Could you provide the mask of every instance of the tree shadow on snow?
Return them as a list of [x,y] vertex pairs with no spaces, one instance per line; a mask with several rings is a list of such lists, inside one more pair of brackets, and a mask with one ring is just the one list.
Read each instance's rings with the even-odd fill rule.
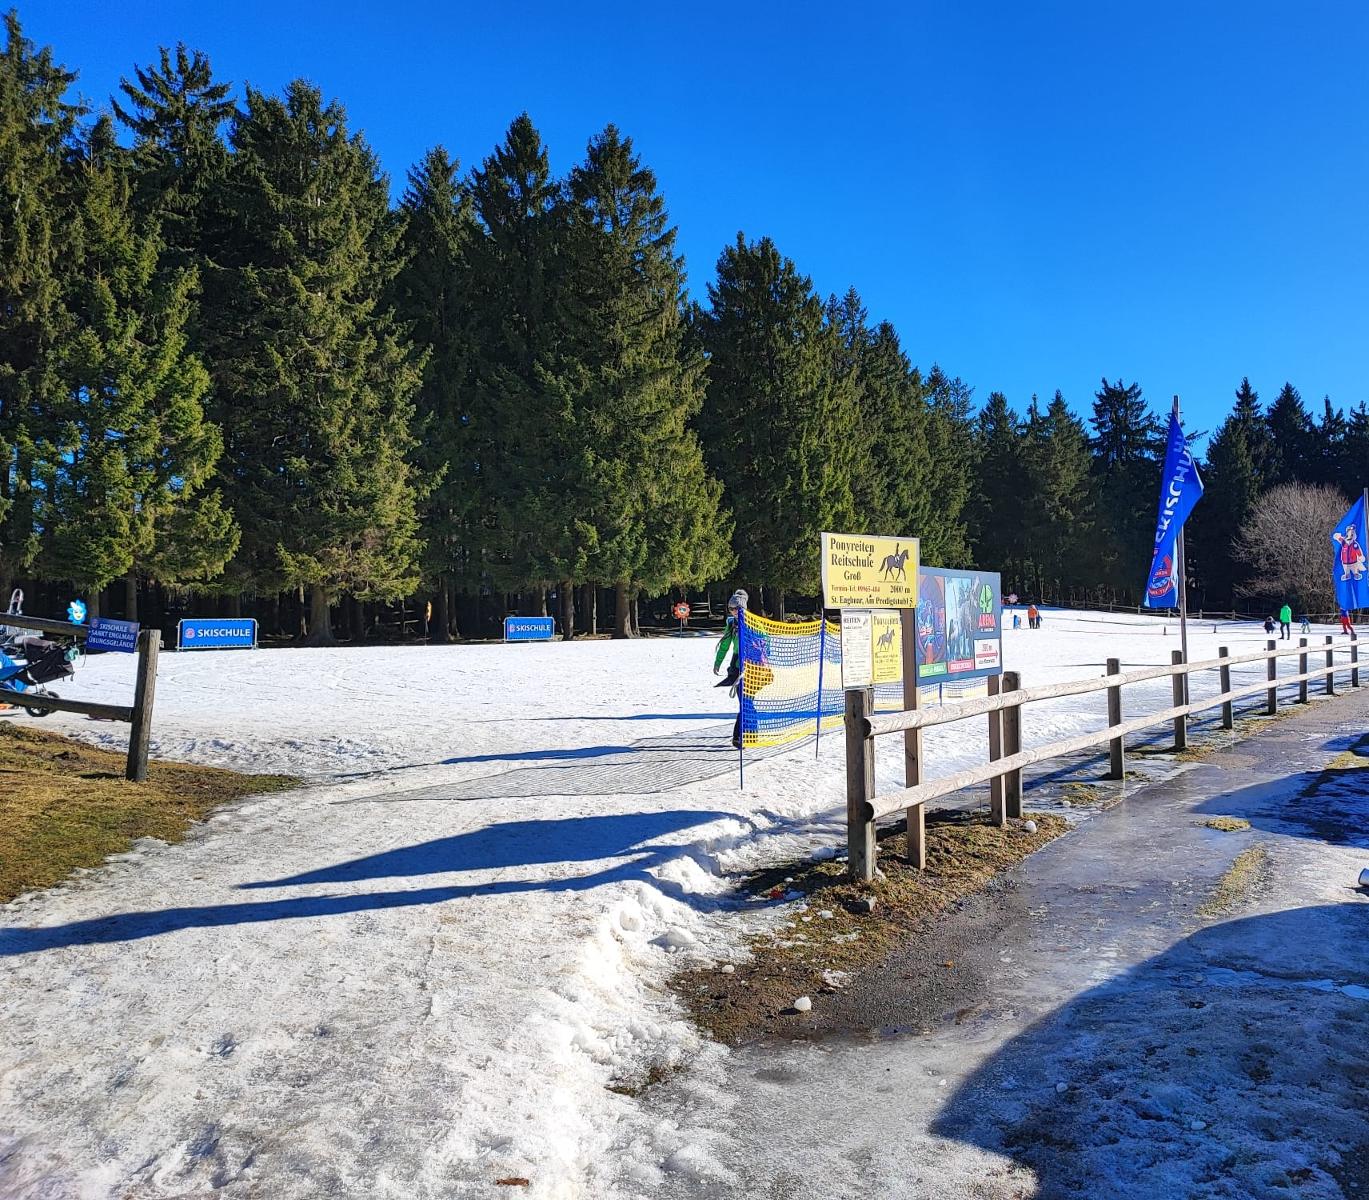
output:
[[534,892],[574,892],[625,881],[642,882],[693,907],[707,911],[721,902],[691,893],[672,880],[658,878],[650,872],[672,860],[693,856],[708,871],[715,866],[704,852],[688,845],[654,840],[719,820],[743,821],[735,814],[704,809],[509,822],[345,862],[286,878],[240,885],[244,889],[340,884],[514,867],[610,861],[592,873],[402,890],[299,897],[234,904],[190,906],[151,911],[121,913],[44,928],[0,927],[0,958],[68,946],[127,942],[189,928],[210,928],[433,904],[469,897]]
[[1369,1067],[1369,1046],[1362,1034],[1369,1007],[1369,901],[1360,899],[1245,918],[1203,928],[1165,953],[1080,996],[1015,1037],[962,1084],[932,1124],[933,1133],[1010,1156],[1036,1172],[1041,1200],[1082,1200],[1105,1196],[1153,1200],[1187,1197],[1273,1198],[1365,1195],[1369,1149],[1363,1090]]

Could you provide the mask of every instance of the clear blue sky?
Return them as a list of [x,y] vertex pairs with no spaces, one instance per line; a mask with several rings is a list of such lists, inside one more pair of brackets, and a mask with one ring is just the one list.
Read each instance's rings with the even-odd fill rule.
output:
[[785,4],[368,3],[33,0],[19,8],[28,33],[81,72],[81,93],[102,105],[129,69],[178,39],[208,52],[221,77],[273,90],[302,75],[343,101],[397,183],[428,146],[441,142],[468,166],[487,154],[519,111],[529,111],[563,174],[606,122],[619,124],[659,176],[700,296],[722,246],[737,234],[770,235],[824,293],[856,284],[873,316],[894,321],[915,363],[939,362],[974,386],[977,402],[1002,389],[1017,408],[1058,388],[1084,412],[1101,375],[1139,381],[1157,409],[1181,393],[1190,430],[1213,426],[1246,373],[1267,403],[1288,378],[1315,409],[1326,392],[1342,407],[1369,398],[1369,12],[1365,3],[1220,3],[996,2]]

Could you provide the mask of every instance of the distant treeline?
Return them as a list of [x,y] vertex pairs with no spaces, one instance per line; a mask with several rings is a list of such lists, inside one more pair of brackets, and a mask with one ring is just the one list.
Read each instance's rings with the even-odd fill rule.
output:
[[[215,79],[206,55],[177,46],[128,76],[104,113],[71,102],[76,75],[26,39],[11,12],[0,78],[0,604],[16,582],[54,597],[74,588],[99,607],[159,620],[172,602],[257,614],[269,628],[325,641],[344,628],[360,634],[385,603],[432,611],[431,636],[488,636],[509,608],[540,614],[551,600],[563,627],[633,633],[641,600],[739,581],[772,614],[817,592],[817,535],[823,528],[918,535],[926,562],[1001,569],[1007,589],[1044,600],[1136,600],[1149,563],[1163,430],[1134,384],[1102,382],[1087,428],[1060,396],[1017,415],[998,392],[977,412],[961,379],[911,365],[891,324],[871,321],[855,289],[826,301],[769,239],[739,236],[722,250],[703,301],[691,299],[663,196],[630,140],[612,125],[590,139],[582,161],[558,180],[534,123],[522,114],[487,159],[466,172],[439,146],[415,166],[397,207],[376,157],[336,102],[301,80],[274,95]],[[1361,481],[1369,455],[1369,412],[1331,407],[1315,425],[1289,385],[1265,414],[1246,382],[1209,452],[1206,495],[1190,524],[1190,569],[1199,603],[1228,607],[1240,578],[1232,543],[1255,496],[1281,480]]]

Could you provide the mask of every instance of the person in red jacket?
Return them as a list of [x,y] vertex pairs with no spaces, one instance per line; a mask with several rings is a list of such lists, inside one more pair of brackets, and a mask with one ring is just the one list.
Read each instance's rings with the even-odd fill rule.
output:
[[1346,609],[1340,609],[1340,622],[1342,631],[1350,636],[1352,640],[1357,640],[1357,636],[1349,613]]

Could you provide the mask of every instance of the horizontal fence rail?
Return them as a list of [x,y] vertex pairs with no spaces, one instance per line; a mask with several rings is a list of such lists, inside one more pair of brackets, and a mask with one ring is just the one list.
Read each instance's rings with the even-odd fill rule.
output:
[[[161,637],[157,629],[144,629],[139,632],[137,640],[137,664],[134,699],[131,706],[71,700],[29,691],[20,692],[0,685],[0,703],[28,710],[58,711],[127,723],[131,725],[125,775],[130,782],[142,782],[146,780],[158,657]],[[38,618],[5,614],[0,617],[0,626],[63,635],[83,642],[91,632],[87,626]]]
[[[848,847],[852,877],[869,881],[874,873],[874,822],[907,810],[909,853],[915,866],[924,866],[923,810],[927,802],[984,782],[991,785],[991,813],[997,824],[1004,825],[1009,816],[1021,816],[1022,769],[1051,759],[1108,744],[1110,779],[1124,777],[1126,737],[1173,721],[1176,749],[1186,746],[1186,722],[1189,715],[1221,707],[1223,729],[1232,729],[1234,701],[1264,693],[1266,714],[1276,713],[1278,687],[1299,684],[1299,701],[1306,702],[1308,682],[1323,679],[1327,696],[1334,694],[1335,671],[1349,671],[1351,687],[1359,687],[1358,644],[1350,642],[1349,662],[1336,666],[1333,639],[1328,634],[1323,644],[1310,648],[1305,637],[1295,646],[1279,648],[1270,640],[1266,650],[1232,656],[1224,648],[1217,658],[1184,664],[1176,650],[1172,664],[1120,672],[1118,660],[1109,660],[1107,675],[1022,689],[1015,673],[1004,672],[1002,684],[987,697],[947,706],[875,716],[868,691],[848,691],[846,709]],[[989,760],[981,765],[876,796],[874,792],[874,739],[981,717],[989,717]],[[1107,691],[1108,711],[1106,727],[1029,749],[1021,749],[1021,711],[1030,703]],[[1122,689],[1130,685],[1172,677],[1174,705],[1125,720],[1122,715]],[[1218,671],[1221,691],[1200,700],[1185,700],[1187,678],[1197,671]],[[1232,688],[1231,667],[1266,662],[1266,679]],[[1278,677],[1277,659],[1298,655],[1298,674]],[[1308,668],[1308,656],[1324,650],[1325,664]]]

